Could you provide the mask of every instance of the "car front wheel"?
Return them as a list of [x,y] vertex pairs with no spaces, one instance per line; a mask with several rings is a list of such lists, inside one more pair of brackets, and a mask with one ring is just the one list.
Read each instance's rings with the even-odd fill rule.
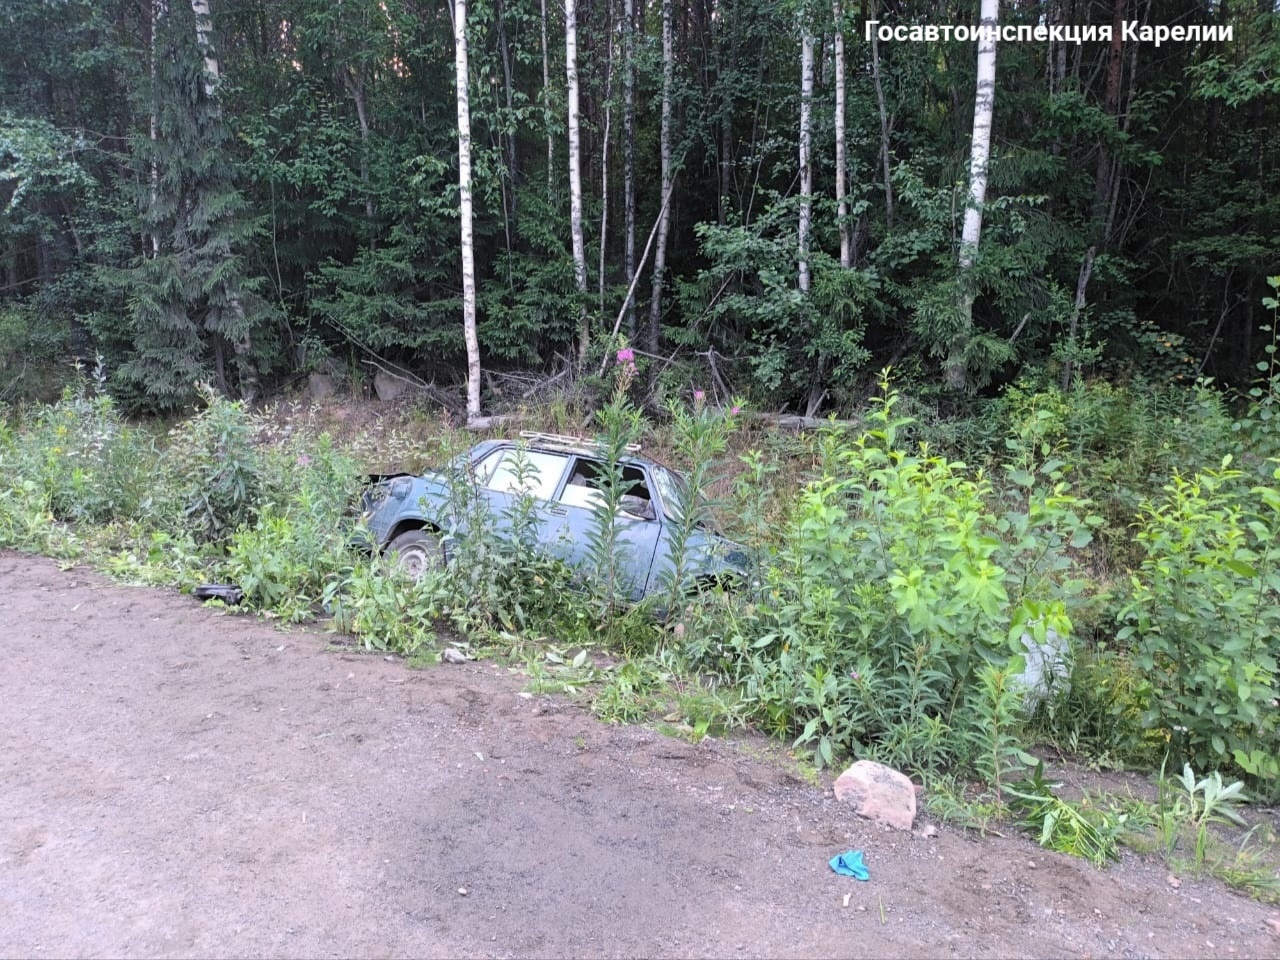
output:
[[444,559],[441,542],[438,536],[429,530],[419,529],[404,532],[397,536],[388,544],[387,551],[388,555],[398,570],[413,580],[418,581],[429,572],[438,569],[443,565]]

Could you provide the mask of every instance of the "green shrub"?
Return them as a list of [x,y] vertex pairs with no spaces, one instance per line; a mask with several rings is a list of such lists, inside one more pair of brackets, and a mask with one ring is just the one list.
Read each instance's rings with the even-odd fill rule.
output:
[[1240,470],[1231,469],[1229,456],[1219,469],[1199,472],[1188,479],[1176,474],[1161,496],[1147,502],[1138,516],[1136,539],[1144,556],[1140,567],[1132,576],[1130,593],[1121,615],[1126,624],[1118,638],[1132,642],[1136,664],[1150,683],[1148,722],[1167,734],[1176,759],[1204,768],[1234,767],[1274,791],[1280,772],[1280,717],[1274,705],[1280,692],[1276,658],[1280,652],[1280,486],[1249,486]]
[[390,567],[377,555],[367,561],[356,563],[344,578],[331,580],[323,592],[323,601],[333,612],[332,626],[335,631],[355,633],[366,649],[391,652],[412,656],[435,637],[434,624],[443,614],[438,581],[434,576],[414,581]]
[[[699,623],[689,652],[740,681],[764,725],[813,749],[819,763],[830,763],[838,752],[856,752],[915,770],[932,770],[957,762],[995,778],[1008,741],[973,736],[983,723],[981,691],[988,667],[1018,672],[1024,632],[1043,642],[1049,628],[1066,637],[1084,584],[1072,571],[1068,550],[1089,544],[1092,519],[1063,483],[1030,475],[1004,497],[981,471],[972,474],[962,463],[903,449],[898,432],[907,422],[893,416],[896,394],[889,392],[869,419],[872,429],[851,442],[833,433],[822,441],[823,474],[801,491],[759,601],[733,617],[706,618]],[[1009,691],[1002,680],[993,708],[1005,717]]]
[[206,406],[194,417],[173,429],[167,458],[187,528],[200,542],[225,542],[237,528],[252,523],[258,511],[262,484],[259,456],[253,445],[254,433],[252,421],[242,403],[228,400],[204,385],[200,390]]
[[14,437],[0,460],[8,477],[19,476],[33,482],[52,519],[59,521],[91,523],[138,519],[147,514],[153,506],[152,478],[159,456],[149,435],[126,423],[110,397],[97,389],[102,383],[82,376],[66,387],[58,403],[38,408],[30,423]]
[[349,545],[355,531],[354,506],[361,488],[359,467],[350,454],[339,449],[327,433],[314,438],[304,433],[277,447],[257,452],[257,461],[263,505],[254,525],[240,528],[232,536],[228,547],[227,576],[245,590],[245,602],[252,608],[263,610],[292,621],[301,620],[312,615],[328,584],[351,567],[354,558]]

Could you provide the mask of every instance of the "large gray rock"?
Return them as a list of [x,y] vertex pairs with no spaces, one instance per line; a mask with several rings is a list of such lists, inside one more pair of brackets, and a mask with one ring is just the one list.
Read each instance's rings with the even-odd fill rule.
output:
[[334,396],[337,390],[337,385],[335,377],[329,373],[317,371],[310,374],[308,382],[309,392],[313,400],[320,401],[328,399]]
[[916,790],[909,778],[894,769],[873,761],[859,760],[840,775],[834,786],[836,800],[852,806],[857,815],[886,824],[896,829],[911,831],[916,813]]
[[379,401],[392,401],[400,397],[409,388],[409,383],[402,378],[394,376],[379,368],[374,378],[374,389]]

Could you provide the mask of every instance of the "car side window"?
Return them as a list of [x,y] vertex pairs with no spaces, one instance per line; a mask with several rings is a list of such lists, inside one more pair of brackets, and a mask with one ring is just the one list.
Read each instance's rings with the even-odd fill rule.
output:
[[[604,467],[599,462],[580,457],[575,459],[572,471],[560,497],[560,502],[567,505],[591,509],[603,504],[604,496],[601,487],[604,475]],[[644,519],[647,512],[652,517],[652,500],[643,470],[633,466],[623,466],[621,478],[626,495],[621,512]]]
[[509,449],[504,451],[487,479],[483,481],[483,485],[494,491],[531,496],[538,499],[549,500],[554,494],[568,460],[567,455],[534,451]]

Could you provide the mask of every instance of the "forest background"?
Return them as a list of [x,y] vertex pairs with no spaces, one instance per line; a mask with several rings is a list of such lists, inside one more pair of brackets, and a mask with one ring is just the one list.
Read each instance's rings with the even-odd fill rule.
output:
[[[0,397],[54,394],[72,358],[103,357],[113,394],[130,410],[188,407],[203,379],[230,396],[260,396],[318,369],[350,378],[381,364],[452,391],[467,371],[459,181],[459,100],[467,102],[479,360],[486,371],[585,372],[626,339],[647,367],[656,399],[697,383],[767,408],[813,415],[846,410],[870,392],[886,364],[925,402],[994,391],[1023,377],[1067,386],[1078,376],[1190,386],[1199,376],[1247,388],[1268,345],[1265,277],[1279,272],[1280,33],[1274,4],[1146,0],[956,3],[580,0],[478,0],[468,8],[409,0],[194,0],[5,0],[0,26]],[[982,88],[976,42],[880,41],[868,20],[885,26],[972,25],[997,14],[1002,25],[1062,28],[1069,39],[994,44],[995,84]],[[1214,27],[1230,40],[1135,41],[1124,24]],[[978,156],[975,115],[994,102],[988,158]],[[468,59],[460,88],[455,27],[461,12]],[[961,228],[975,205],[982,211],[981,243]],[[505,381],[485,378],[486,407]],[[975,175],[987,190],[973,203]]]

